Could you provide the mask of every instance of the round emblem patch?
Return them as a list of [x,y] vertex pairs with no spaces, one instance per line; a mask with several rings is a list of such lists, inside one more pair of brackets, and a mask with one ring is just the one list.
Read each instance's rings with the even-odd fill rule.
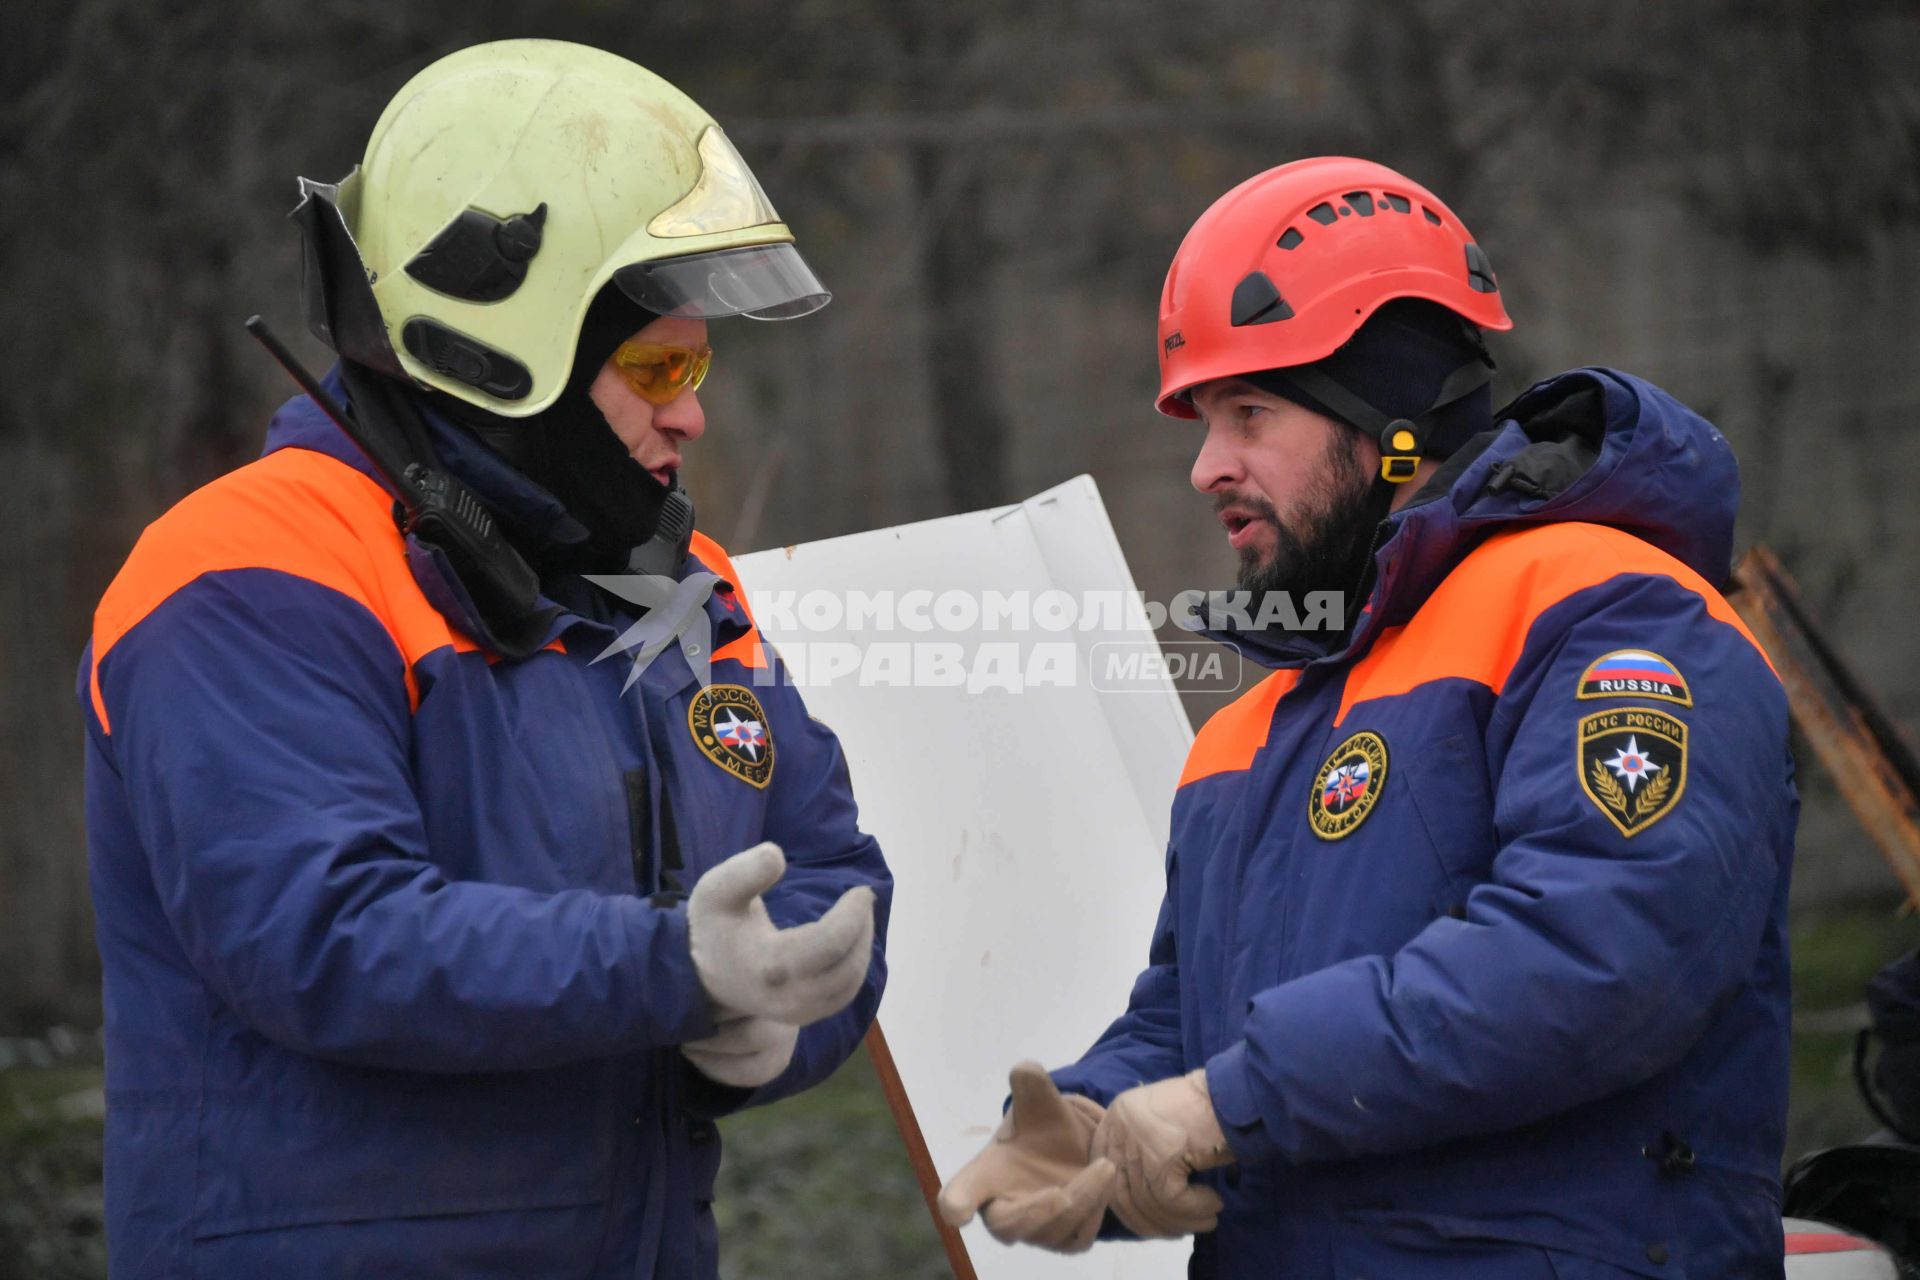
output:
[[763,708],[751,690],[735,684],[712,684],[700,690],[689,705],[688,722],[695,744],[709,760],[739,779],[763,790],[769,785],[774,764],[774,746]]
[[1361,731],[1348,738],[1335,748],[1316,776],[1309,802],[1309,822],[1316,836],[1326,840],[1338,840],[1352,833],[1372,811],[1385,784],[1388,767],[1388,752],[1383,737],[1371,731]]

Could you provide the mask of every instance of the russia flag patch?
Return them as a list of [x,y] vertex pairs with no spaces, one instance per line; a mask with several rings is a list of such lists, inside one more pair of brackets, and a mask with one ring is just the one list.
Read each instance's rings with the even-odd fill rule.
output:
[[1693,706],[1688,685],[1676,666],[1662,656],[1647,650],[1626,649],[1607,653],[1590,664],[1581,675],[1577,698],[1590,699],[1626,696],[1663,699],[1684,706]]

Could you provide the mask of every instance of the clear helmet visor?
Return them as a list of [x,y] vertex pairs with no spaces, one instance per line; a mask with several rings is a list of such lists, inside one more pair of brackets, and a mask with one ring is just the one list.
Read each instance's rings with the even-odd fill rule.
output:
[[722,250],[632,264],[617,271],[613,278],[629,299],[657,314],[705,319],[736,315],[763,320],[784,320],[804,316],[825,306],[832,297],[792,244],[783,243]]

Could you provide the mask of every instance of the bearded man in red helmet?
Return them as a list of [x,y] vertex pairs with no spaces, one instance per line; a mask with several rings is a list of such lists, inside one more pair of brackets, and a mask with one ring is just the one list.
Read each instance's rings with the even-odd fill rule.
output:
[[1249,592],[1345,591],[1344,629],[1281,634],[1240,623],[1212,634],[1273,672],[1198,733],[1173,807],[1166,900],[1127,1009],[1074,1065],[1014,1068],[1012,1106],[994,1139],[943,1191],[942,1211],[957,1224],[979,1212],[999,1239],[1074,1252],[1101,1236],[1196,1237],[1191,1275],[1301,1279],[1780,1276],[1783,1267],[1777,1176],[1783,1142],[1789,1010],[1785,910],[1796,811],[1784,694],[1767,658],[1715,588],[1729,575],[1738,468],[1721,433],[1659,389],[1611,369],[1581,369],[1538,384],[1496,414],[1482,332],[1512,327],[1487,256],[1439,198],[1399,173],[1365,160],[1320,157],[1261,173],[1218,200],[1189,231],[1168,274],[1159,313],[1160,411],[1200,427],[1191,482],[1216,508]]

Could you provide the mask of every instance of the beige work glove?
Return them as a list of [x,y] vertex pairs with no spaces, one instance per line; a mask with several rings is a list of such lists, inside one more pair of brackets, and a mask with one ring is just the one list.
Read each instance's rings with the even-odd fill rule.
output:
[[1115,1180],[1115,1168],[1107,1160],[1089,1160],[1089,1144],[1104,1111],[1097,1102],[1075,1094],[1062,1095],[1041,1065],[1023,1061],[1010,1071],[1011,1106],[990,1142],[943,1187],[937,1199],[941,1215],[951,1226],[962,1227],[980,1211],[989,1233],[1005,1244],[1026,1243],[1065,1254],[1089,1249],[1100,1227]]
[[758,1015],[744,1015],[722,1023],[715,1035],[680,1046],[683,1056],[706,1077],[718,1083],[741,1088],[756,1088],[772,1081],[784,1071],[793,1054],[800,1031],[795,1027]]
[[1109,1160],[1119,1172],[1111,1206],[1124,1225],[1142,1238],[1168,1238],[1213,1230],[1224,1202],[1211,1188],[1190,1184],[1190,1174],[1234,1162],[1212,1105],[1203,1068],[1189,1074],[1131,1088],[1115,1098],[1094,1134],[1089,1155]]
[[778,845],[766,842],[730,857],[703,875],[693,887],[687,910],[692,961],[721,1026],[745,1017],[759,1017],[798,1029],[844,1009],[861,988],[869,967],[874,926],[874,892],[865,885],[849,889],[817,920],[786,929],[775,927],[760,896],[779,882],[787,866]]

